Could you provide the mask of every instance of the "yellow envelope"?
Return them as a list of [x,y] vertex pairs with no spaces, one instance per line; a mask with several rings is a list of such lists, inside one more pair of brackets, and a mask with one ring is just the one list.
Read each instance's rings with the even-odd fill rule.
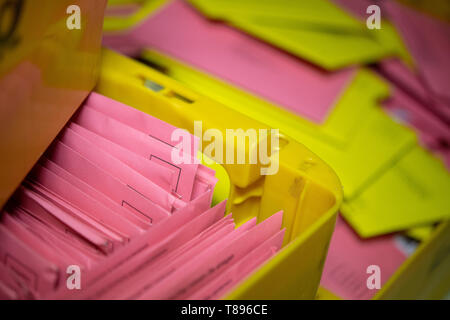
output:
[[428,225],[420,226],[409,229],[405,231],[405,235],[409,237],[419,241],[423,241],[429,238],[432,234],[435,229],[435,226],[431,224]]
[[274,1],[202,0],[190,0],[196,7],[209,17],[227,21],[228,23],[294,54],[326,69],[333,70],[351,65],[372,63],[388,56],[399,55],[397,48],[384,41],[379,37],[388,38],[383,36],[392,32],[392,28],[383,29],[383,35],[378,35],[381,30],[369,30],[366,26],[364,21],[360,21],[327,0],[303,1],[281,0]]
[[[246,16],[251,17],[255,17],[260,23],[264,22],[269,24],[295,28],[299,26],[311,29],[317,29],[334,28],[334,30],[345,30],[349,32],[362,32],[361,23],[355,18],[348,14],[337,6],[327,0],[309,1],[287,0],[276,1],[270,0],[192,0],[188,0],[192,4],[204,14],[209,17],[218,19],[223,18],[231,20],[238,16],[242,17]],[[318,14],[319,10],[323,14]]]
[[450,199],[449,195],[450,185],[450,175],[443,164],[420,146],[416,146],[407,154],[369,186],[359,196],[343,204],[341,211],[345,218],[362,237],[370,237],[426,224],[450,218]]

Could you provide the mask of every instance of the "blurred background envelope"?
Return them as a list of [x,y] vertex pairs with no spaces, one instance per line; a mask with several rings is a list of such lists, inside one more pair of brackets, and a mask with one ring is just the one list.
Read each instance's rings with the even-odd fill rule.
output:
[[376,66],[376,70],[379,72],[387,79],[416,99],[424,103],[430,103],[431,98],[429,93],[415,71],[412,69],[407,67],[401,60],[397,59],[388,59],[381,62]]
[[131,38],[143,49],[148,48],[155,48],[247,90],[276,103],[284,106],[295,112],[303,115],[316,122],[323,122],[329,111],[353,76],[353,70],[348,69],[333,73],[324,71],[276,50],[272,47],[222,24],[217,24],[207,20],[185,3],[176,1],[170,4],[149,18],[125,35],[113,35],[104,39],[105,44],[120,51],[120,47],[114,39],[121,36],[124,40]]
[[413,57],[420,76],[424,79],[427,85],[434,94],[446,99],[450,99],[450,84],[448,80],[449,76],[450,62],[448,55],[450,48],[450,25],[437,19],[433,19],[406,6],[391,1],[387,1],[384,5],[391,19],[402,35],[405,42]]
[[376,294],[377,290],[371,290],[366,287],[367,280],[371,273],[367,274],[367,268],[372,265],[380,267],[380,276],[381,287],[390,278],[401,264],[405,261],[407,257],[396,245],[395,236],[391,235],[384,236],[371,239],[361,239],[343,219],[338,217],[330,245],[329,251],[321,280],[321,285],[335,294],[346,299],[369,299]]
[[[146,63],[158,65],[169,76],[178,80],[195,90],[204,90],[204,94],[252,118],[264,118],[264,122],[275,128],[283,128],[286,134],[295,137],[299,131],[313,136],[317,139],[341,147],[351,141],[357,131],[370,112],[376,107],[377,101],[388,96],[388,88],[384,82],[372,72],[365,69],[357,70],[347,84],[328,106],[322,104],[324,100],[311,100],[312,96],[307,92],[293,92],[291,101],[294,107],[280,103],[265,100],[257,92],[247,91],[237,83],[231,83],[217,75],[211,75],[204,71],[188,64],[190,63],[153,49],[143,51],[142,58]],[[286,73],[291,73],[290,79],[306,89],[311,86],[305,81],[309,78],[300,68],[302,61],[292,61],[299,72],[292,73],[292,69]],[[273,83],[273,93],[283,99],[285,91],[282,87],[278,90],[280,83]],[[315,105],[326,106],[327,113],[318,121],[319,112]],[[261,92],[268,84],[258,88],[261,81],[247,83]],[[282,52],[278,52],[279,56],[295,60],[288,57]],[[111,52],[106,51],[108,56],[115,55]],[[259,69],[258,74],[265,71]],[[267,68],[262,63],[261,68]],[[333,79],[328,79],[331,84]],[[310,99],[310,104],[306,103]]]
[[[208,17],[221,20],[231,19],[235,16],[250,16],[265,18],[267,23],[277,25],[294,28],[298,26],[313,30],[333,29],[333,30],[353,32],[362,32],[362,27],[360,22],[348,15],[339,8],[329,2],[321,0],[315,1],[307,1],[285,0],[278,1],[264,0],[250,0],[246,1],[230,0],[190,0],[188,1]],[[320,10],[323,14],[318,14]]]
[[[375,62],[396,52],[385,46],[366,28],[365,24],[352,17],[329,1],[297,1],[293,0],[265,1],[246,1],[244,5],[240,1],[206,0],[190,0],[194,5],[207,15],[227,22],[253,35],[326,69],[334,70],[347,66]],[[266,8],[264,12],[261,7]]]
[[393,118],[400,122],[402,122],[410,125],[416,129],[421,143],[432,151],[441,156],[443,151],[447,150],[446,146],[450,144],[450,127],[445,124],[440,118],[433,113],[421,102],[412,98],[411,96],[401,89],[392,84],[393,88],[393,95],[387,100],[383,102],[383,108],[389,111]]
[[350,225],[363,237],[369,237],[406,229],[428,223],[450,218],[450,197],[447,196],[450,189],[450,175],[442,163],[428,152],[417,145],[394,165],[370,185],[359,195],[352,200],[343,204],[341,212]]

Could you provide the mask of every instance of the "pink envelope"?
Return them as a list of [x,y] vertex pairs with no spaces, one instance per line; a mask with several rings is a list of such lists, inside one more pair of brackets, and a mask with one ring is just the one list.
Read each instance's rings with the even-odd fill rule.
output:
[[[40,205],[40,203],[33,198],[39,197],[40,196],[22,186],[20,186],[16,193],[13,195],[13,199],[19,204],[20,211],[14,213],[19,215],[20,220],[28,224],[33,231],[35,226],[41,224],[45,226],[45,228],[58,235],[80,244],[87,248],[91,246],[87,240],[79,235],[75,229],[68,227],[65,223],[58,219],[45,209],[45,207]],[[41,197],[40,201],[44,201]]]
[[394,24],[400,31],[417,65],[419,74],[424,80],[427,86],[434,94],[443,98],[450,99],[450,84],[448,80],[448,75],[450,68],[450,62],[447,55],[450,51],[450,26],[449,24],[417,11],[404,5],[391,1],[386,1],[383,7],[387,12]]
[[96,134],[72,122],[65,130],[68,131],[72,130],[104,151],[115,157],[130,167],[168,192],[174,191],[177,180],[177,174],[176,170],[165,167],[159,164],[144,158]]
[[[69,264],[79,265],[83,273],[82,287],[91,284],[95,285],[114,270],[123,266],[130,267],[128,263],[137,257],[152,258],[151,254],[160,261],[161,250],[174,254],[181,247],[180,254],[189,249],[183,246],[206,228],[209,236],[222,238],[224,233],[230,233],[235,225],[230,219],[222,221],[225,206],[225,202],[211,209],[209,207],[216,179],[213,170],[195,163],[180,167],[188,173],[179,171],[176,177],[186,188],[182,190],[185,200],[181,200],[170,192],[174,184],[174,170],[152,162],[124,147],[72,122],[59,136],[27,177],[10,202],[0,224],[0,238],[5,239],[0,246],[0,254],[8,257],[7,266],[18,273],[32,288],[31,295],[36,298],[65,297],[73,298],[64,286],[65,270]],[[162,151],[162,156],[168,156],[171,149],[159,136],[151,136],[112,118],[86,105],[81,109],[96,114],[95,120],[101,118],[121,128],[126,138],[129,132],[139,139],[146,137],[148,150]],[[0,296],[17,297],[24,294],[16,290],[13,283],[6,283],[0,276]],[[167,132],[175,127],[165,126],[160,120],[151,122],[142,121],[153,130]],[[143,115],[129,111],[119,116],[138,125]],[[75,120],[81,118],[99,130],[104,128],[84,118],[79,113]],[[219,219],[223,223],[219,229],[207,229]],[[167,191],[156,184],[155,180],[166,185]],[[51,264],[57,274],[53,276],[48,268]],[[146,223],[141,209],[148,214]],[[160,222],[149,228],[152,222]],[[28,272],[36,269],[36,274]],[[77,297],[85,292],[78,292]]]
[[321,285],[335,294],[345,299],[370,299],[377,292],[376,288],[372,290],[367,288],[367,278],[372,275],[367,273],[367,268],[372,265],[380,266],[381,275],[381,284],[382,286],[406,259],[406,255],[402,251],[397,248],[394,237],[390,235],[374,238],[362,240],[343,219],[339,217],[337,221],[334,233],[332,238],[324,268],[321,281]]
[[114,200],[120,205],[125,207],[138,216],[146,219],[148,225],[154,224],[170,216],[169,212],[156,204],[143,195],[111,175],[85,158],[75,151],[62,143],[57,141],[48,154],[49,158],[64,169],[81,179],[109,197]]
[[[172,140],[172,133],[176,130],[180,129],[148,114],[129,106],[94,92],[92,92],[86,101],[85,104],[99,112],[104,114],[133,128],[140,131],[154,139],[167,144],[173,147],[178,142]],[[189,134],[191,141],[191,150],[187,153],[196,158],[198,150],[199,138],[193,135]]]
[[180,200],[134,170],[116,158],[109,154],[103,152],[99,152],[98,148],[87,140],[76,133],[73,130],[67,129],[59,136],[59,140],[65,145],[72,149],[91,162],[101,168],[144,196],[157,205],[170,212],[177,208],[183,207],[186,204]]
[[[443,160],[450,169],[448,156],[450,141],[450,127],[441,113],[434,110],[429,106],[433,106],[433,102],[424,103],[414,95],[410,94],[409,91],[404,91],[402,85],[397,86],[397,82],[391,84],[393,90],[390,98],[383,102],[383,106],[396,120],[409,125],[415,129],[422,144]],[[412,90],[410,88],[406,90]]]
[[401,60],[395,59],[387,59],[380,62],[376,67],[379,72],[386,78],[396,86],[403,90],[407,94],[413,97],[417,100],[428,106],[431,101],[430,92],[428,91],[419,75],[408,68]]
[[57,266],[33,250],[10,232],[7,228],[0,224],[0,258],[8,268],[14,272],[34,293],[44,293],[51,292],[56,286],[59,275],[59,270]]
[[[81,298],[88,299],[96,294],[93,289],[100,281],[106,281],[111,274],[111,270],[115,270],[114,275],[118,272],[128,271],[131,265],[127,264],[132,261],[130,258],[137,255],[138,253],[159,243],[168,237],[180,228],[207,210],[200,211],[198,203],[202,202],[203,198],[207,198],[209,194],[204,194],[199,198],[187,204],[187,206],[177,211],[169,218],[154,226],[151,231],[146,233],[142,236],[137,238],[129,244],[126,248],[119,251],[107,258],[104,262],[88,272],[82,280],[82,288],[91,288],[87,291],[82,289],[76,292],[61,289],[45,298],[52,299],[79,299]],[[219,215],[224,213],[226,204],[225,200],[209,210]],[[141,259],[138,263],[142,263]]]
[[[393,22],[400,32],[404,39],[416,64],[415,70],[410,69],[398,59],[386,59],[376,65],[376,69],[385,77],[408,94],[424,104],[426,108],[431,110],[446,123],[450,125],[450,92],[446,74],[449,69],[450,63],[446,57],[450,47],[450,25],[416,10],[392,1],[384,1],[376,3],[381,7],[382,16]],[[366,8],[373,3],[368,0],[332,0],[336,3],[361,19],[367,19]]]
[[46,225],[23,210],[19,208],[14,208],[13,213],[15,218],[17,219],[37,236],[42,238],[45,242],[61,255],[69,257],[70,264],[76,264],[83,268],[83,267],[90,268],[96,263],[105,257],[103,253],[91,246],[80,237],[70,232],[59,232],[47,227]]
[[377,72],[378,71],[395,86],[401,89],[412,98],[413,98],[423,105],[423,107],[433,113],[449,126],[450,122],[450,103],[432,93],[424,81],[423,78],[409,70],[401,61],[392,59],[390,60],[383,61],[378,65],[376,67]]
[[[415,96],[418,95],[424,97],[428,95],[426,92],[429,88],[436,95],[450,99],[450,87],[448,83],[448,70],[450,70],[450,63],[448,60],[448,53],[450,50],[450,25],[445,22],[407,6],[394,1],[383,1],[376,4],[381,7],[382,16],[393,22],[400,33],[416,63],[418,74],[414,74],[398,60],[392,59],[381,62],[381,68],[395,78],[394,82],[401,83],[412,90],[408,93]],[[366,12],[367,7],[373,3],[368,0],[334,0],[332,1],[359,17],[364,19],[368,16]],[[424,83],[426,88],[422,87]]]
[[194,238],[183,246],[173,252],[161,261],[147,269],[144,269],[140,276],[138,275],[131,284],[130,292],[125,295],[118,296],[118,298],[134,299],[138,299],[149,290],[165,281],[171,275],[178,270],[184,269],[186,264],[205,250],[218,243],[228,243],[239,236],[243,232],[252,228],[256,222],[256,218],[251,221],[243,225],[241,230],[234,230],[233,225],[229,224],[224,224],[219,222],[211,227],[218,231],[214,233],[209,232],[205,235]]
[[252,272],[256,270],[262,263],[266,261],[272,256],[281,248],[284,236],[285,229],[282,229],[273,236],[264,242],[246,256],[236,263],[234,265],[211,281],[199,290],[184,298],[192,300],[205,300],[218,299],[224,295],[237,284]]
[[[53,197],[54,202],[50,201],[50,197],[45,191],[33,187],[33,190],[25,188],[23,188],[24,194],[35,202],[50,215],[66,226],[75,231],[78,235],[82,237],[90,243],[98,248],[106,254],[112,252],[114,247],[121,239],[105,228],[103,228],[99,225],[91,221],[91,224],[84,223],[74,215],[70,214],[68,210],[77,210],[74,208],[66,209],[64,205],[60,203],[60,200],[55,197]],[[82,213],[78,211],[77,215],[82,215]]]
[[[111,210],[115,211],[119,215],[124,217],[140,228],[143,229],[148,229],[149,226],[148,221],[144,220],[140,215],[136,215],[133,210],[131,211],[125,207],[115,202],[104,194],[98,191],[83,181],[68,172],[53,162],[43,157],[40,162],[43,166],[70,183],[85,193],[90,195],[98,201],[100,202]],[[198,167],[203,169],[198,171],[195,184],[194,185],[193,198],[190,203],[200,212],[207,210],[210,206],[214,188],[214,184],[217,180],[217,178],[213,177],[208,178],[213,182],[209,182],[206,187],[202,182],[197,181],[200,172],[207,167],[201,166]],[[214,170],[206,171],[214,174]],[[196,185],[202,183],[202,188]]]
[[3,211],[1,218],[1,224],[7,228],[11,233],[22,241],[31,249],[35,251],[46,259],[53,262],[55,265],[60,266],[65,264],[69,261],[67,256],[59,254],[61,252],[55,252],[55,250],[43,242],[42,239],[29,230],[25,224],[21,223],[21,221],[12,217],[12,216],[9,212]]
[[135,299],[149,287],[154,285],[164,280],[166,276],[178,268],[182,268],[184,263],[190,258],[195,257],[196,253],[200,252],[209,245],[218,241],[233,232],[234,224],[232,223],[225,224],[218,221],[211,226],[216,228],[216,232],[211,232],[207,229],[193,238],[183,245],[170,252],[162,258],[150,264],[143,266],[141,265],[138,273],[133,273],[132,277],[118,286],[113,288],[109,287],[100,298],[103,299]]
[[432,102],[431,106],[432,108],[439,117],[444,121],[445,121],[448,126],[450,126],[450,101],[446,99],[440,97],[434,96],[432,96]]
[[185,155],[189,163],[173,164],[172,157],[172,153],[173,147],[160,141],[154,139],[145,134],[130,127],[93,109],[88,106],[84,106],[75,117],[74,122],[85,128],[102,136],[107,139],[124,147],[129,150],[169,168],[178,170],[177,184],[174,191],[183,199],[190,200],[195,176],[198,166],[191,155]]
[[[44,188],[34,183],[26,182],[26,191],[32,192],[32,198],[36,200],[41,207],[61,221],[69,227],[73,229],[87,240],[91,242],[92,238],[94,240],[93,244],[98,246],[107,253],[112,252],[115,246],[122,245],[129,240],[128,239],[124,240],[124,236],[116,233],[115,232],[99,223],[78,209],[53,194]],[[97,243],[98,239],[102,239],[101,242]]]
[[[235,228],[235,224],[231,214],[225,217],[224,217],[219,221],[212,225],[194,238],[184,244],[175,251],[171,253],[171,255],[166,258],[166,261],[172,261],[172,259],[176,258],[183,254],[184,254],[193,248],[207,239],[211,237],[217,236],[220,232],[225,232],[225,235],[221,236],[218,236],[219,239],[223,238],[227,234],[231,233]],[[228,230],[232,230],[229,233]]]
[[209,204],[212,201],[213,191],[218,180],[215,176],[215,171],[203,165],[199,165],[195,179],[191,197],[191,200],[195,199],[205,192],[211,191],[211,197],[209,200]]
[[[77,251],[73,245],[65,246],[63,241],[59,238],[55,242],[55,238],[40,229],[41,225],[36,228],[35,224],[32,228],[21,220],[6,212],[3,213],[2,220],[2,224],[18,238],[25,243],[28,247],[44,257],[44,258],[58,266],[61,271],[61,276],[64,276],[67,266],[75,264],[81,267],[82,271],[86,269],[87,266],[91,266],[91,261],[85,259],[85,258],[90,259],[82,254],[81,251]],[[19,209],[13,209],[14,215],[22,215],[25,213]],[[88,262],[85,265],[84,262]]]
[[135,54],[139,49],[148,48],[154,48],[179,60],[220,78],[311,120],[318,123],[324,122],[327,116],[343,91],[350,82],[354,75],[354,69],[345,69],[331,73],[319,69],[306,62],[243,33],[229,26],[208,20],[183,1],[173,1],[137,26],[127,34],[115,35],[105,35],[103,44],[119,51],[124,47],[128,53]]
[[95,189],[88,184],[68,172],[58,165],[44,157],[40,160],[40,164],[44,167],[57,175],[85,193],[90,195],[109,209],[113,211],[122,216],[140,228],[141,230],[148,229],[149,225],[148,221],[132,212],[128,209],[126,207],[122,206],[104,194]]
[[[186,247],[193,243],[198,243],[198,237],[206,239],[202,242],[217,240],[232,232],[234,228],[234,224],[222,224],[220,219],[223,215],[223,210],[208,210],[178,230],[172,235],[154,248],[142,253],[138,259],[140,260],[138,269],[130,277],[130,278],[111,289],[111,286],[106,288],[107,290],[98,298],[105,299],[135,299],[144,288],[154,282],[164,280],[165,274],[174,268],[175,262],[186,260],[186,256],[182,254],[186,251]],[[162,246],[166,247],[171,244],[172,249],[167,251],[167,254],[160,256],[158,260],[151,260],[151,263],[142,264],[143,261],[149,261],[148,257],[152,251],[159,251]],[[211,227],[221,223],[222,227],[217,233],[211,234],[209,231]],[[201,245],[197,245],[194,250],[202,250]],[[210,235],[209,239],[206,235]]]
[[[214,185],[208,184],[204,182],[197,177],[196,177],[193,188],[191,198],[194,199],[196,198],[200,195],[210,190],[214,189]],[[212,201],[212,196],[211,199]]]
[[[175,250],[170,253],[169,255],[164,258],[164,262],[168,262],[173,260],[175,258],[179,258],[180,256],[212,236],[213,236],[225,229],[226,230],[231,227],[232,232],[235,228],[235,224],[231,214],[230,214],[217,221],[211,225],[193,238],[186,242]],[[251,226],[248,227],[251,228]]]
[[27,299],[31,299],[35,298],[32,292],[29,292],[26,288],[22,286],[23,283],[19,276],[11,270],[7,268],[7,266],[0,262],[0,300],[12,300]]
[[209,184],[213,184],[214,185],[218,180],[215,176],[215,171],[212,169],[208,167],[203,165],[199,165],[197,173],[198,178]]
[[439,143],[442,141],[450,141],[450,127],[448,126],[432,113],[422,104],[414,99],[409,95],[399,88],[393,85],[393,96],[383,103],[383,107],[385,108],[399,120],[411,125],[418,130],[419,134],[426,146],[434,149],[439,147]]
[[142,233],[142,229],[133,224],[129,221],[103,205],[94,198],[78,189],[71,184],[47,169],[38,165],[35,168],[28,177],[28,179],[33,179],[38,185],[43,187],[50,191],[65,201],[81,210],[94,220],[112,230],[116,233],[121,235],[129,240],[131,237]]
[[278,212],[244,233],[239,237],[228,243],[227,236],[221,240],[202,252],[182,268],[175,271],[168,277],[164,281],[157,284],[141,295],[138,299],[177,299],[181,296],[190,294],[194,290],[204,284],[216,274],[221,271],[227,268],[244,256],[261,242],[273,235],[281,229],[282,216],[282,212]]

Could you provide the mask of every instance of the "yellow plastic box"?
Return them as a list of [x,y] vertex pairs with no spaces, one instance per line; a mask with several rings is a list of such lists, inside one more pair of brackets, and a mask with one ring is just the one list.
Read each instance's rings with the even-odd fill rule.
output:
[[[260,221],[278,210],[284,210],[283,226],[287,228],[284,248],[272,259],[232,292],[228,297],[234,299],[314,299],[318,287],[329,243],[333,230],[337,212],[342,200],[342,188],[336,175],[325,163],[298,142],[279,132],[279,171],[273,175],[260,175],[261,164],[224,164],[230,183],[229,195],[225,188],[217,187],[223,192],[215,197],[228,198],[228,211],[232,213],[239,224],[254,216]],[[102,55],[102,64],[99,81],[95,90],[102,94],[146,112],[165,121],[194,133],[194,121],[202,120],[204,129],[216,129],[224,133],[228,129],[269,129],[265,125],[187,88],[162,74],[138,62],[105,49]],[[255,146],[245,145],[245,152],[247,157]],[[277,161],[273,153],[270,161]]]

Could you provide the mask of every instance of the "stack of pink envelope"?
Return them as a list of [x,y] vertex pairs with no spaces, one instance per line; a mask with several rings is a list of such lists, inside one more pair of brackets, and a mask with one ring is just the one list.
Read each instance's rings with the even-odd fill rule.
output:
[[60,299],[216,299],[221,297],[258,266],[278,251],[283,241],[284,229],[280,230],[282,221],[282,212],[277,213],[257,225],[255,217],[236,229],[231,215],[224,216],[226,202],[224,201],[210,209],[203,212],[189,210],[182,214],[176,213],[142,237],[117,254],[113,256],[91,273],[89,273],[84,283],[84,289],[74,292],[60,290],[55,296]]
[[[188,290],[189,295],[199,294],[203,297],[218,297],[280,248],[284,234],[281,228],[281,213],[255,227],[254,219],[235,231],[232,216],[224,218],[225,202],[210,209],[213,190],[217,181],[214,171],[196,162],[198,139],[192,136],[191,150],[175,150],[191,161],[180,163],[172,161],[172,151],[178,148],[177,141],[172,141],[172,134],[177,128],[130,107],[93,92],[41,158],[5,207],[0,222],[0,297],[9,299],[32,298],[75,298],[79,294],[86,294],[103,282],[95,282],[104,276],[120,287],[119,291],[108,291],[108,298],[138,297],[134,282],[124,282],[115,261],[122,257],[127,262],[120,267],[129,267],[128,272],[154,267],[153,263],[160,263],[158,281],[164,280],[156,291],[145,291],[143,298],[186,298],[188,294],[174,295],[174,289],[178,290],[195,279],[202,272],[214,266],[221,275],[217,280],[217,285],[199,286]],[[77,266],[80,272],[81,290],[70,290],[66,282],[69,266]],[[169,276],[183,262],[183,281]],[[248,261],[244,260],[245,269],[236,266],[246,254],[253,257]],[[142,248],[144,244],[146,249],[138,254],[133,248]],[[191,272],[186,278],[188,261]],[[149,257],[157,252],[157,256],[149,262]],[[233,256],[229,260],[221,261],[227,255]],[[103,295],[88,295],[94,299]],[[220,281],[227,277],[226,286]]]

